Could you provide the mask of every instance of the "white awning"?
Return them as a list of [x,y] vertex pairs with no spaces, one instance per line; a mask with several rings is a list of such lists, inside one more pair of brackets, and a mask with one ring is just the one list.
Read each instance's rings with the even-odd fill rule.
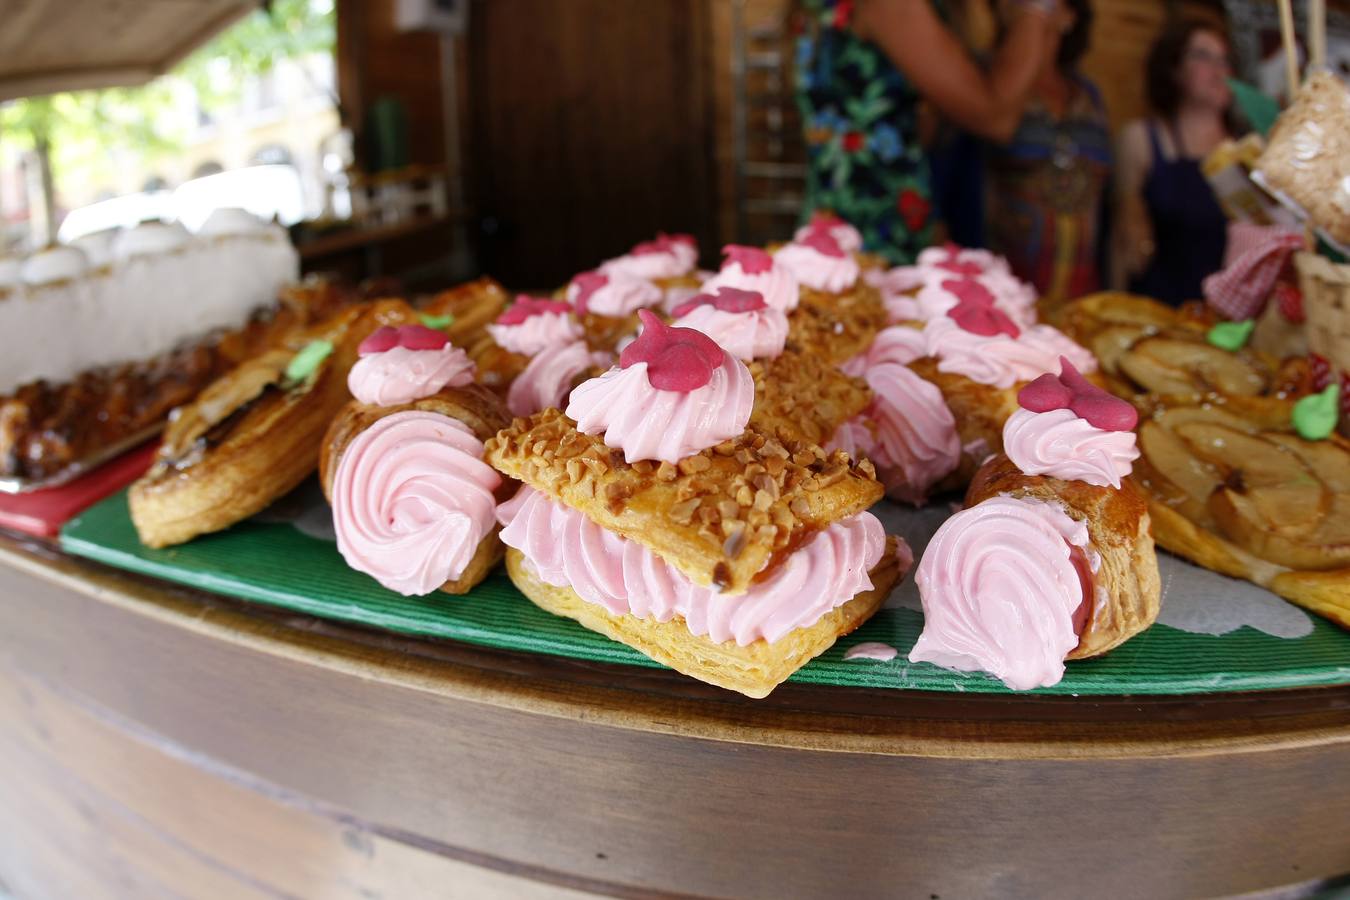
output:
[[259,6],[259,0],[5,0],[0,5],[0,100],[66,91],[141,84],[160,75],[213,36]]

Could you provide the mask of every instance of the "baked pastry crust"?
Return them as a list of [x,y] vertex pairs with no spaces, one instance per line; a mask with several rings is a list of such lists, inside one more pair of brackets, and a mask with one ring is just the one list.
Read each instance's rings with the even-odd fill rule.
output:
[[839,295],[817,291],[807,287],[801,287],[799,305],[789,315],[788,349],[816,356],[833,365],[841,364],[866,350],[879,332],[889,324],[888,315],[879,292],[859,279],[849,291]]
[[699,585],[716,585],[729,594],[741,593],[822,527],[867,509],[884,495],[870,462],[853,463],[845,453],[826,454],[818,445],[786,443],[752,428],[735,438],[673,464],[648,461],[627,464],[622,453],[606,446],[599,436],[585,435],[560,410],[548,409],[526,419],[517,419],[486,444],[486,460],[498,470],[587,515],[600,526],[646,546]]
[[999,495],[1048,501],[1064,509],[1071,518],[1086,523],[1092,546],[1100,554],[1101,564],[1094,576],[1094,586],[1106,589],[1104,595],[1099,591],[1080,635],[1079,645],[1065,658],[1080,659],[1103,654],[1147,628],[1157,619],[1161,600],[1161,587],[1147,501],[1131,480],[1125,479],[1120,489],[1024,473],[1002,453],[981,467],[975,476],[965,500],[968,507]]
[[879,609],[900,576],[893,538],[888,538],[886,551],[880,563],[869,573],[874,587],[833,609],[813,625],[792,632],[772,644],[761,639],[743,647],[732,641],[717,643],[707,637],[691,634],[682,618],[676,617],[664,623],[627,614],[617,615],[580,597],[571,588],[548,585],[535,576],[518,550],[507,548],[505,569],[513,582],[534,604],[553,614],[570,618],[591,630],[632,647],[660,663],[693,678],[755,698],[763,698],[798,669],[830,647],[840,637],[852,632]]
[[781,355],[768,360],[754,360],[747,365],[755,381],[756,395],[750,425],[786,441],[796,441],[826,445],[840,425],[862,412],[872,397],[864,380],[846,375],[818,356],[785,350]]
[[368,405],[355,400],[349,401],[332,421],[325,434],[319,460],[319,474],[324,495],[331,503],[331,484],[341,455],[351,441],[382,418],[395,413],[415,410],[437,413],[459,421],[468,426],[480,440],[485,442],[510,424],[510,416],[498,397],[484,386],[475,384],[460,388],[446,388],[435,394],[409,403],[387,406]]
[[433,316],[452,315],[454,320],[443,330],[457,347],[471,346],[485,332],[486,326],[494,321],[505,310],[510,298],[500,283],[489,277],[483,277],[476,280],[458,285],[437,294],[423,304],[419,312]]
[[[208,387],[195,401],[179,409],[168,426],[154,466],[130,488],[130,514],[143,544],[162,548],[225,528],[264,509],[314,471],[325,430],[349,397],[345,381],[362,339],[378,326],[415,323],[417,314],[403,301],[385,300],[344,310],[317,326],[292,333],[277,348],[244,363]],[[284,384],[284,371],[295,354],[313,340],[329,340],[335,349],[304,382],[293,385]]]

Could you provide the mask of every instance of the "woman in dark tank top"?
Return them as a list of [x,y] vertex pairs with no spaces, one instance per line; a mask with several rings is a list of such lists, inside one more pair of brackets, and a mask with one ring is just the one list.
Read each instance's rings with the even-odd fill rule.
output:
[[1118,150],[1116,222],[1112,263],[1112,284],[1174,305],[1201,297],[1201,280],[1221,267],[1226,243],[1226,219],[1201,169],[1201,160],[1230,133],[1227,117],[1233,100],[1226,81],[1231,72],[1226,39],[1206,23],[1184,23],[1167,30],[1150,51],[1147,89],[1158,118],[1129,124],[1122,130]]

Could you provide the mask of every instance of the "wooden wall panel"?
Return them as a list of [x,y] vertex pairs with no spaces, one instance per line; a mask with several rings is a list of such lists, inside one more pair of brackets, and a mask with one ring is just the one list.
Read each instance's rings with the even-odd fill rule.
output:
[[487,225],[479,250],[483,269],[518,287],[547,288],[661,230],[691,232],[703,239],[705,253],[716,249],[710,129],[714,114],[707,95],[713,70],[707,51],[707,0],[502,0],[474,5],[467,48],[471,89],[471,197]]
[[[440,68],[440,36],[423,32],[399,33],[394,26],[395,0],[337,0],[338,33],[337,37],[338,85],[345,122],[359,138],[369,106],[383,96],[396,97],[405,107],[408,124],[409,162],[419,165],[445,163],[444,126]],[[358,142],[358,162],[365,150]]]

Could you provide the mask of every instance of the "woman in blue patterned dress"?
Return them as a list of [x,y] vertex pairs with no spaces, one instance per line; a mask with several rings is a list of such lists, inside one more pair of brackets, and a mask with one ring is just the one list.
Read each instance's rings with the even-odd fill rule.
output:
[[797,89],[808,153],[808,181],[803,220],[818,208],[833,211],[860,229],[867,249],[898,265],[908,263],[933,240],[932,188],[927,158],[919,140],[918,108],[922,99],[959,127],[990,140],[1006,141],[1018,126],[1051,31],[1059,0],[1008,0],[1010,26],[986,71],[976,66],[930,0],[801,0],[806,10],[797,55]]

